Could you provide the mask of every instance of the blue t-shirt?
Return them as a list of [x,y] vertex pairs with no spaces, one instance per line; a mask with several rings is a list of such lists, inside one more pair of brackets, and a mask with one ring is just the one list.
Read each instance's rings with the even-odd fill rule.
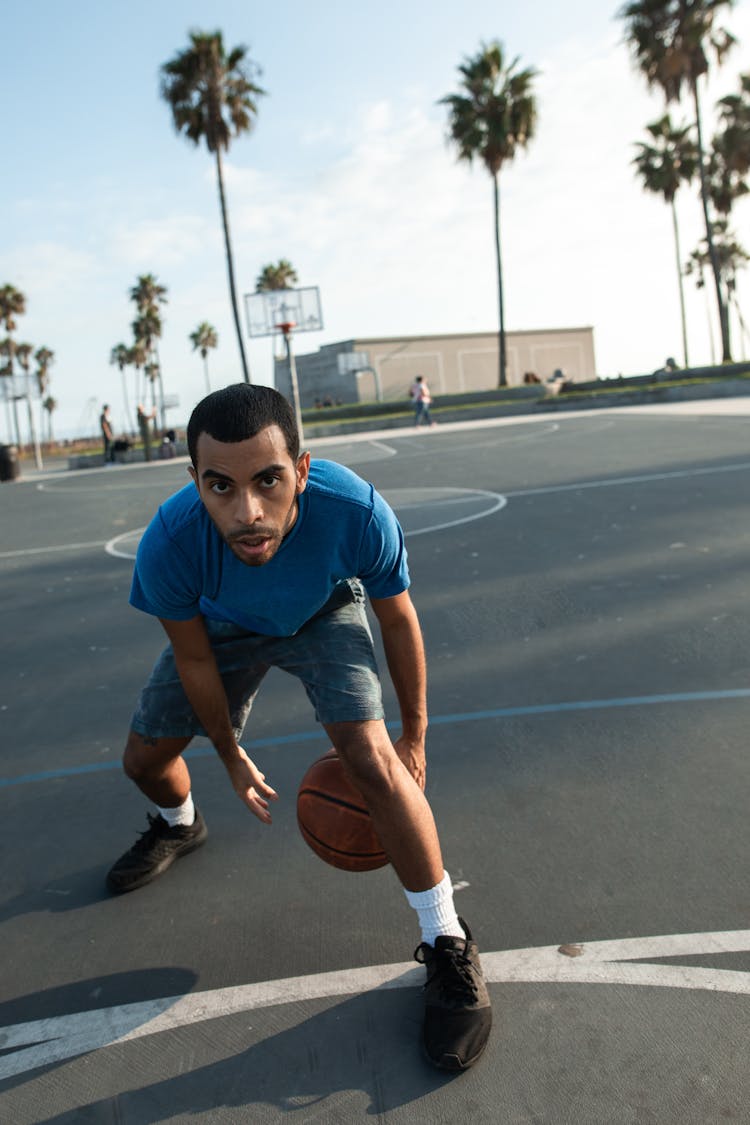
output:
[[190,483],[163,503],[144,533],[138,549],[130,599],[132,606],[166,620],[187,620],[199,615],[236,624],[249,631],[272,636],[291,636],[330,600],[337,586],[349,579],[359,579],[372,599],[398,595],[410,586],[403,532],[391,508],[373,487],[347,468],[325,460],[313,460],[305,490],[298,497],[299,510],[295,524],[269,562],[255,568],[242,563],[225,544],[213,524],[194,484]]

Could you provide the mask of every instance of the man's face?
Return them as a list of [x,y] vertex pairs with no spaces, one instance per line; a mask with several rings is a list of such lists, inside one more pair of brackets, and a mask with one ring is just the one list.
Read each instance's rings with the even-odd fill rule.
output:
[[204,432],[199,436],[196,449],[197,469],[190,465],[189,470],[209,515],[220,535],[240,561],[249,566],[262,566],[271,559],[296,521],[298,512],[297,497],[306,488],[310,458],[309,452],[302,454],[296,464],[289,455],[282,431],[277,425],[270,425],[253,437],[237,443],[222,443]]

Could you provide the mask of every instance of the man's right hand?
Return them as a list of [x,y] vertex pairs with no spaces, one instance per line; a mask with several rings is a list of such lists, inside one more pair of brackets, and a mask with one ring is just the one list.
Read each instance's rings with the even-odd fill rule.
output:
[[225,763],[231,781],[236,793],[254,815],[264,823],[270,824],[272,819],[268,809],[268,800],[278,800],[278,794],[265,783],[265,776],[255,765],[242,748],[238,746],[238,756],[231,764]]

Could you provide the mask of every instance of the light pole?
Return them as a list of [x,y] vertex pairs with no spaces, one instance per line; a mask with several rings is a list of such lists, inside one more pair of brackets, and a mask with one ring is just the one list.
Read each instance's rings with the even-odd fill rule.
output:
[[292,392],[293,406],[301,445],[304,439],[303,432],[303,426],[300,403],[298,381],[291,340],[295,323],[291,321],[286,321],[275,326],[283,335],[289,367]]

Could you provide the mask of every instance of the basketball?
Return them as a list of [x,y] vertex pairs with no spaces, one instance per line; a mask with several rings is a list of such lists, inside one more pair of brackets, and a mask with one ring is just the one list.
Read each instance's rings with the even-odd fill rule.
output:
[[306,772],[299,787],[297,802],[297,818],[300,831],[305,841],[317,856],[332,866],[342,870],[357,872],[370,871],[384,866],[389,862],[375,833],[369,813],[361,796],[350,782],[334,748],[313,763]]

